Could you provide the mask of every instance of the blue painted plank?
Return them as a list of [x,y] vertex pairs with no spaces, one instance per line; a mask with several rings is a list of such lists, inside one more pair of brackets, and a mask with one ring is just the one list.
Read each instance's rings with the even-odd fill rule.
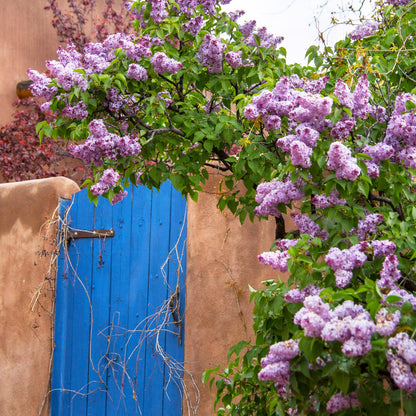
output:
[[[72,276],[72,285],[74,299],[73,304],[73,310],[68,312],[72,318],[72,331],[73,341],[71,345],[72,349],[71,374],[70,383],[71,389],[77,393],[73,393],[70,402],[70,414],[78,416],[85,415],[87,410],[87,399],[89,382],[88,373],[90,354],[89,344],[90,342],[90,333],[91,303],[90,305],[92,266],[91,262],[93,243],[93,239],[76,239],[71,244],[69,248],[69,254],[71,259],[72,265],[76,271]],[[83,230],[91,230],[93,227],[93,222],[95,206],[88,201],[86,189],[74,195],[74,211],[71,210],[71,220],[70,227]]]
[[[152,227],[150,247],[150,271],[148,287],[148,306],[146,316],[150,316],[155,314],[166,299],[167,291],[167,286],[160,269],[161,265],[166,261],[169,250],[170,199],[171,186],[170,183],[164,183],[161,187],[160,192],[154,198],[152,212]],[[163,363],[160,356],[156,351],[156,341],[159,343],[161,348],[165,349],[165,341],[166,335],[163,330],[156,339],[151,340],[147,345],[145,356],[146,355],[145,382],[143,414],[148,415],[162,415],[163,410],[164,390],[164,372]],[[161,324],[160,319],[155,324]]]
[[[111,258],[112,238],[93,239],[92,270],[93,270],[91,292],[92,313],[91,326],[92,324],[91,337],[91,358],[88,373],[89,383],[87,412],[87,416],[106,416],[107,394],[107,361],[108,341],[107,337],[109,333],[109,312],[111,281]],[[95,209],[94,229],[112,229],[112,212],[114,208],[108,200],[100,197],[97,205]]]
[[[68,312],[72,307],[73,298],[69,295],[69,291],[68,287],[70,282],[68,271],[68,263],[66,259],[64,247],[61,247],[58,259],[58,266],[56,286],[55,327],[54,339],[55,345],[53,361],[51,403],[51,415],[64,415],[64,409],[68,407],[69,403],[69,394],[63,394],[62,390],[67,384],[65,378],[67,371],[68,363],[71,358],[71,351],[70,346],[72,342],[72,334],[68,329],[71,317]],[[60,217],[63,218],[67,209],[70,205],[71,201],[61,201]]]
[[169,317],[169,330],[166,334],[166,351],[172,359],[177,365],[173,367],[165,366],[164,378],[171,381],[166,387],[165,397],[163,403],[163,415],[167,416],[175,414],[180,415],[182,407],[182,387],[183,373],[182,369],[184,358],[184,334],[185,290],[186,258],[186,238],[187,234],[186,223],[186,216],[187,208],[186,199],[182,197],[178,191],[172,189],[171,200],[170,243],[170,259],[167,272],[168,282],[170,293],[176,293],[175,299],[179,299],[177,303],[171,304],[174,311]]
[[126,363],[126,367],[129,374],[132,379],[134,394],[133,400],[129,400],[126,404],[127,409],[127,414],[132,415],[140,414],[143,407],[143,394],[145,379],[145,363],[144,359],[145,345],[143,342],[144,338],[145,322],[143,321],[146,316],[148,292],[149,259],[151,227],[152,195],[151,191],[143,186],[133,188],[131,235],[131,241],[130,245],[132,254],[130,258],[129,301],[128,327],[134,331],[129,336],[127,349],[128,359]]
[[127,328],[128,310],[128,296],[129,266],[130,256],[135,254],[130,252],[131,234],[131,204],[132,192],[129,188],[129,194],[119,203],[114,206],[113,213],[113,225],[115,232],[112,242],[112,259],[111,272],[112,276],[110,306],[110,340],[108,362],[109,367],[108,372],[108,391],[109,397],[107,401],[107,414],[120,416],[127,415],[126,410],[126,402],[133,399],[133,393],[129,381],[128,375],[125,370],[126,353],[125,349],[128,336]]

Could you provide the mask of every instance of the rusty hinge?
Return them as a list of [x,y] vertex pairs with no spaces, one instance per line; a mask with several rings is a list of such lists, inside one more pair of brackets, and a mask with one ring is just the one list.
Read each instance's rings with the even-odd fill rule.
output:
[[115,233],[113,229],[109,229],[89,230],[83,230],[73,229],[69,228],[67,231],[67,240],[69,241],[74,239],[87,238],[98,238],[113,237]]

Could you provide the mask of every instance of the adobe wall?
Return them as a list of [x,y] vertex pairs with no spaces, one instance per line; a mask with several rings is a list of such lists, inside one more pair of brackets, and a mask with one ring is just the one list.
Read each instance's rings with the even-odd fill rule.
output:
[[[185,367],[193,376],[198,385],[201,396],[197,416],[214,416],[215,386],[212,391],[201,383],[202,372],[219,364],[224,368],[229,348],[241,340],[255,341],[252,329],[252,312],[253,304],[249,303],[250,292],[249,285],[257,289],[262,288],[261,281],[278,278],[278,272],[258,263],[257,255],[269,250],[274,239],[275,231],[274,221],[256,221],[252,224],[248,218],[242,227],[240,221],[228,211],[221,212],[217,207],[219,183],[223,177],[219,175],[212,175],[204,188],[205,193],[200,193],[198,203],[188,202],[188,221],[185,332]],[[293,223],[286,217],[287,229],[293,228]],[[187,414],[185,405],[183,415]]]
[[[43,10],[48,4],[46,0],[3,0],[1,4],[2,21],[0,27],[0,103],[0,126],[9,122],[15,109],[12,104],[16,99],[16,86],[18,82],[30,79],[25,73],[29,68],[45,72],[45,60],[57,59],[56,52],[59,44],[55,29],[51,26],[51,12]],[[59,0],[58,3],[64,8],[67,4],[67,0]],[[104,0],[97,0],[97,10],[100,10],[100,4],[104,4]]]
[[45,67],[44,63],[46,59],[55,59],[58,41],[55,31],[50,22],[50,14],[43,9],[46,5],[46,0],[14,0],[12,1],[3,1],[1,6],[3,19],[0,28],[0,59],[2,63],[0,67],[0,109],[0,126],[8,122],[13,111],[12,103],[16,100],[16,83],[28,79],[26,72],[28,68],[44,71]]
[[[53,322],[51,312],[53,308],[53,299],[52,282],[48,279],[55,276],[50,264],[56,249],[56,223],[52,222],[60,198],[67,199],[80,188],[74,182],[64,177],[53,178],[16,183],[0,184],[0,320],[1,324],[0,329],[0,415],[5,416],[27,415],[34,416],[38,414],[45,396],[49,389],[49,368],[51,355]],[[41,416],[49,415],[47,401]]]

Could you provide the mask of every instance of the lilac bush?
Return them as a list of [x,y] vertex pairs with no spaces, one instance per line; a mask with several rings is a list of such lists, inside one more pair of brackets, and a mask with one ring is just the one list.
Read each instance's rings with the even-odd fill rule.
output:
[[[126,195],[128,186],[139,183],[158,189],[163,181],[170,180],[175,188],[195,200],[212,168],[223,173],[219,209],[228,208],[243,221],[248,216],[276,221],[276,238],[269,251],[257,255],[259,262],[276,270],[276,280],[265,282],[266,290],[253,290],[255,343],[241,342],[230,350],[228,368],[216,375],[218,415],[372,415],[375,410],[381,416],[416,413],[415,329],[416,325],[416,227],[416,91],[413,52],[416,46],[411,30],[416,24],[414,1],[399,2],[387,1],[374,15],[346,39],[320,53],[316,46],[308,49],[309,66],[287,65],[281,38],[270,35],[253,21],[242,22],[243,13],[222,13],[221,6],[229,1],[203,0],[139,0],[127,5],[135,17],[136,35],[113,34],[100,43],[88,44],[81,54],[71,45],[58,51],[58,60],[48,62],[49,76],[30,70],[34,93],[45,98],[57,117],[55,124],[40,123],[38,133],[70,140],[69,151],[94,167],[94,178],[85,183],[94,202],[101,194],[116,203]],[[296,228],[287,230],[288,213]],[[213,371],[207,371],[203,380],[208,381]],[[287,280],[280,281],[282,273],[287,273]]]

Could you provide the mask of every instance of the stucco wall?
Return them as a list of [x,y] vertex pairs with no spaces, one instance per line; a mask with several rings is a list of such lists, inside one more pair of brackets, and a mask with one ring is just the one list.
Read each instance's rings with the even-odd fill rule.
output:
[[55,58],[58,41],[55,31],[50,23],[50,16],[43,8],[47,5],[45,0],[6,0],[1,2],[2,18],[2,23],[0,27],[0,103],[0,126],[8,122],[13,111],[12,103],[16,100],[16,84],[20,81],[28,79],[26,72],[29,67],[41,71],[45,71],[44,60]]
[[[252,223],[248,220],[241,226],[239,220],[228,211],[221,212],[217,207],[219,182],[222,177],[214,174],[205,187],[205,192],[200,194],[198,203],[190,202],[188,210],[187,270],[185,328],[185,367],[193,376],[198,385],[201,396],[197,416],[214,416],[215,385],[212,391],[201,383],[202,372],[219,364],[224,367],[229,348],[243,339],[254,341],[252,326],[252,306],[249,302],[249,285],[257,289],[262,287],[261,281],[278,278],[278,273],[269,267],[258,263],[257,255],[270,249],[275,233],[274,221],[256,221]],[[286,218],[288,229],[294,225]]]
[[[52,342],[53,283],[49,279],[55,276],[54,271],[49,269],[56,250],[56,224],[52,220],[60,198],[69,199],[74,192],[79,190],[78,186],[71,180],[64,178],[52,178],[16,183],[0,184],[0,320],[1,324],[0,329],[0,416],[34,416],[38,414],[45,396],[49,389],[49,370]],[[48,415],[48,402],[41,416]]]

